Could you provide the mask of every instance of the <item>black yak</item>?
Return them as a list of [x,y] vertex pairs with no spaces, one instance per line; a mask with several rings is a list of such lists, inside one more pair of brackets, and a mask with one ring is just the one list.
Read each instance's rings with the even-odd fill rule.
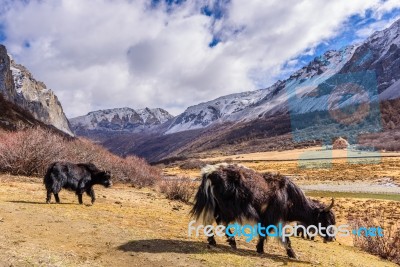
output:
[[[272,225],[276,226],[280,223],[285,224],[291,222],[299,221],[307,225],[313,225],[317,226],[319,222],[323,228],[335,224],[335,216],[331,209],[333,205],[333,201],[329,208],[323,205],[319,206],[305,196],[301,189],[297,186],[287,177],[277,174],[267,173],[263,175],[243,166],[238,165],[218,164],[216,165],[209,165],[202,169],[202,181],[195,198],[195,202],[190,214],[197,219],[201,219],[206,224],[211,224],[214,220],[219,224],[227,225],[232,222],[254,221],[265,227]],[[288,257],[297,257],[291,247],[290,239],[286,237],[281,240],[286,249]],[[257,252],[264,253],[264,242],[267,238],[259,235],[259,240],[257,246]],[[232,248],[236,248],[236,243],[233,237],[228,237],[228,241]],[[326,241],[331,241],[334,239],[321,230],[322,235]],[[213,236],[207,238],[210,245],[217,245]]]
[[58,194],[62,188],[75,191],[78,197],[79,203],[83,204],[82,196],[85,191],[91,198],[92,205],[95,201],[95,195],[93,187],[96,183],[108,188],[112,185],[110,172],[105,171],[101,171],[93,163],[86,163],[76,164],[65,162],[55,162],[50,165],[44,178],[44,182],[47,192],[46,202],[50,203],[52,192],[57,203],[61,203]]

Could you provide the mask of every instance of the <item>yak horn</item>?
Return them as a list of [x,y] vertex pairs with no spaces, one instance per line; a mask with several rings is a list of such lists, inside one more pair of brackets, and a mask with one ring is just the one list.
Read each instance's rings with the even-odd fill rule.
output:
[[333,199],[332,197],[330,206],[327,207],[323,210],[326,212],[330,211],[334,205],[334,197]]

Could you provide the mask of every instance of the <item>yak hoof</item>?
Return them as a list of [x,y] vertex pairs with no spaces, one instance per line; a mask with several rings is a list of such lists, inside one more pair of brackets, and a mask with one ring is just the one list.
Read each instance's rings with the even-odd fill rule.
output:
[[213,247],[217,246],[217,244],[215,240],[211,241],[210,240],[208,244],[211,246],[215,246]]
[[258,243],[260,244],[257,244],[256,249],[257,253],[262,254],[264,253],[264,247],[262,243]]
[[208,244],[211,246],[215,246],[213,247],[217,246],[217,244],[214,238],[211,239],[211,237],[208,241]]
[[289,258],[297,259],[297,257],[293,250],[287,250],[287,254]]
[[237,249],[237,246],[235,241],[234,240],[230,240],[228,239],[227,241],[229,244],[231,248],[236,249]]

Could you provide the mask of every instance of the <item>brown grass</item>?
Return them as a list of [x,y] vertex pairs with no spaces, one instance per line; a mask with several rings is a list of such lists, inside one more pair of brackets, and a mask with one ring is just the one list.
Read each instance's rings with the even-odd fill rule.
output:
[[[188,225],[191,220],[189,213],[192,205],[168,200],[162,195],[146,188],[140,189],[121,184],[110,188],[96,187],[98,200],[94,206],[78,205],[76,196],[72,192],[62,191],[61,200],[63,204],[45,204],[45,191],[43,185],[36,179],[29,177],[27,181],[15,177],[0,175],[1,186],[0,191],[1,228],[0,235],[0,266],[147,266],[162,266],[166,267],[181,266],[305,266],[351,266],[355,267],[376,266],[395,266],[395,264],[353,247],[352,240],[345,242],[339,238],[337,242],[325,243],[318,237],[315,242],[292,237],[292,245],[299,257],[298,261],[289,259],[280,243],[271,238],[266,245],[266,252],[263,256],[255,252],[257,238],[248,244],[243,237],[237,238],[238,250],[232,250],[226,243],[226,237],[215,237],[219,246],[208,248],[205,235],[188,238]],[[367,205],[347,199],[337,199],[338,204],[345,203],[352,207],[356,205],[362,209]],[[392,202],[380,201],[374,204],[377,210],[387,206]],[[397,202],[393,202],[392,208],[398,209]],[[89,197],[84,197],[84,203],[90,202]],[[325,203],[329,203],[329,198],[321,199]]]

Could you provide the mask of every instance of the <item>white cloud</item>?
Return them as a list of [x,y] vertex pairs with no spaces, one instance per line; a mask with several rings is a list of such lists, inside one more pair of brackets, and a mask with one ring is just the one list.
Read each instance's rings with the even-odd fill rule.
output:
[[[357,42],[364,40],[372,34],[377,31],[379,31],[389,27],[392,24],[399,19],[400,19],[400,15],[393,18],[391,18],[383,20],[379,20],[373,23],[371,23],[357,30],[356,34],[358,38]],[[400,2],[399,5],[400,7]]]
[[[383,8],[377,0],[350,1],[346,0],[328,1],[313,0],[305,1],[280,1],[276,0],[262,1],[233,1],[226,7],[223,19],[215,21],[210,17],[199,14],[200,7],[205,3],[213,5],[215,1],[188,1],[180,5],[150,7],[149,1],[70,0],[32,1],[28,4],[15,4],[0,17],[0,22],[5,24],[7,39],[5,43],[15,59],[28,67],[38,79],[42,80],[57,93],[68,116],[81,115],[95,109],[129,106],[134,108],[151,107],[162,107],[177,115],[188,106],[226,94],[255,89],[260,86],[270,85],[281,72],[282,63],[336,35],[347,18],[354,14],[362,14],[370,7],[383,13],[392,10],[396,1],[388,1]],[[223,41],[213,48],[208,47],[214,33]],[[30,44],[30,49],[22,46],[27,40]]]
[[400,8],[400,2],[397,0],[386,0],[378,5],[375,10],[374,14],[377,19],[381,19],[384,14],[393,10],[393,9]]

